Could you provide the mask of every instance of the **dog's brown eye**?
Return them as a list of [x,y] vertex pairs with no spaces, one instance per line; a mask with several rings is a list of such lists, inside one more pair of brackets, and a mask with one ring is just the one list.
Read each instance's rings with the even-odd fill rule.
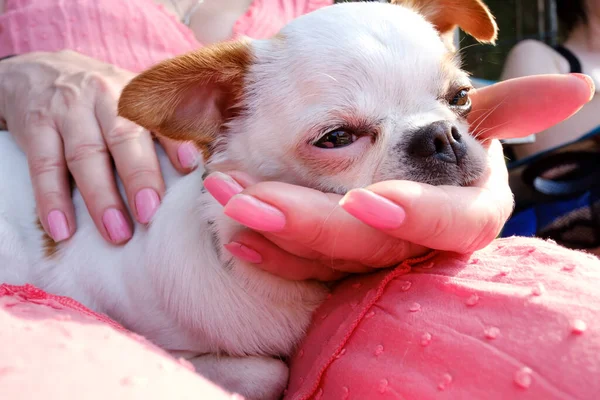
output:
[[329,149],[332,148],[338,148],[347,146],[351,144],[357,140],[357,136],[349,131],[339,129],[330,132],[321,137],[318,141],[314,144],[316,147]]
[[454,96],[449,102],[450,106],[462,107],[467,106],[470,102],[469,96],[468,93],[468,89],[461,89],[461,90],[457,92]]

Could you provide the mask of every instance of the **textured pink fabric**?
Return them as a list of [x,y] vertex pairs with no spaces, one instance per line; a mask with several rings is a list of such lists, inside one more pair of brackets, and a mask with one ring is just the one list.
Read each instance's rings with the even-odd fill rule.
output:
[[230,399],[233,397],[191,371],[192,367],[186,362],[179,362],[137,335],[129,333],[105,317],[93,313],[71,299],[49,295],[31,286],[20,287],[1,285],[0,290],[0,382],[0,399],[23,400],[43,399],[54,400],[80,400],[137,399],[151,400],[180,399]]
[[[470,256],[434,253],[419,260],[408,261],[393,270],[344,281],[317,312],[307,337],[292,361],[290,384],[286,399],[500,399],[598,399],[600,395],[600,261],[593,256],[571,251],[538,239],[512,238],[496,241],[487,248]],[[8,344],[0,347],[0,393],[2,397],[27,400],[39,398],[69,400],[82,398],[91,399],[124,398],[132,399],[197,398],[221,399],[230,396],[188,371],[189,365],[179,363],[137,335],[129,333],[103,316],[95,314],[71,299],[50,295],[30,286],[20,287],[1,285],[0,291],[0,343]]]
[[336,288],[332,296],[319,310],[304,343],[292,361],[291,380],[286,400],[311,399],[484,399],[488,400],[525,399],[600,399],[600,260],[593,256],[568,250],[537,239],[511,238],[496,241],[487,248],[469,257],[449,254],[432,254],[428,259],[405,263],[394,270],[348,280]]
[[[66,49],[74,50],[99,60],[133,71],[138,72],[162,60],[200,47],[191,30],[150,0],[7,0],[5,13],[0,16],[0,57],[13,54],[21,54],[33,51],[56,51]],[[294,18],[321,7],[332,4],[333,0],[255,0],[247,11],[234,26],[234,36],[243,35],[258,39],[270,37]]]

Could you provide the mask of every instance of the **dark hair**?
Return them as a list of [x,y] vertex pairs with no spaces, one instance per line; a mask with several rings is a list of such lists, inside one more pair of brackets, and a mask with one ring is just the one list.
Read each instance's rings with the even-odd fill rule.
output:
[[558,18],[563,25],[567,34],[571,32],[574,27],[581,23],[587,23],[587,12],[585,2],[585,0],[557,0],[556,5]]

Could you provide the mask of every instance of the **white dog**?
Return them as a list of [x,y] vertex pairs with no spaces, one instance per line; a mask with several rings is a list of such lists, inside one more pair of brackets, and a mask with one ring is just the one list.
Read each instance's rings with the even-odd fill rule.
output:
[[486,153],[469,133],[465,118],[470,109],[469,78],[460,68],[449,38],[457,25],[480,41],[493,42],[498,28],[488,10],[479,0],[408,0],[399,5],[376,3],[347,3],[328,7],[296,19],[271,39],[224,43],[168,60],[139,75],[124,90],[118,107],[121,115],[154,132],[175,139],[192,140],[208,149],[205,166],[184,177],[176,172],[161,149],[157,149],[168,190],[162,204],[148,227],[137,225],[132,240],[123,247],[111,246],[100,237],[77,189],[73,194],[79,228],[71,240],[55,245],[36,223],[34,198],[25,157],[6,131],[0,134],[0,283],[33,284],[51,293],[72,297],[94,310],[107,315],[173,353],[187,358],[202,374],[225,388],[255,399],[277,399],[287,385],[287,367],[280,357],[289,355],[302,338],[314,311],[327,292],[318,282],[289,282],[232,258],[223,246],[238,227],[222,213],[221,206],[202,188],[203,173],[233,169],[243,170],[262,180],[277,180],[338,193],[387,179],[403,179],[435,184],[466,185],[482,173]]

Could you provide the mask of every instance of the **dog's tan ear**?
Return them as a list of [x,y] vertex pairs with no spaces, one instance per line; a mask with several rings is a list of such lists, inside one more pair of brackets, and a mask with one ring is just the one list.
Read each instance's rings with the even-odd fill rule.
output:
[[238,41],[218,44],[162,62],[137,76],[124,89],[119,100],[118,111],[120,115],[159,135],[176,140],[193,141],[202,149],[206,151],[223,130],[226,122],[236,114],[242,94],[245,74],[252,61],[251,51],[247,42]]
[[480,42],[494,44],[497,37],[498,28],[494,18],[485,4],[480,0],[392,0],[392,3],[405,6],[413,9],[422,15],[435,26],[443,38],[448,37],[457,26]]

